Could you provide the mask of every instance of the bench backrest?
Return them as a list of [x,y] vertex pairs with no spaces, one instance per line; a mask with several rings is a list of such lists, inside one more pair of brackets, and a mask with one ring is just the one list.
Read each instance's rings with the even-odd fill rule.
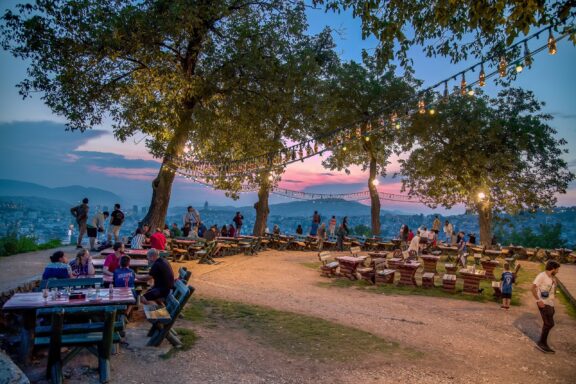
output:
[[396,249],[393,254],[393,258],[402,258],[402,259],[404,258],[403,253],[401,249]]
[[330,251],[323,251],[318,253],[319,260],[325,265],[329,261],[333,258]]
[[93,288],[97,284],[103,285],[103,278],[99,277],[100,278],[88,278],[66,279],[54,279],[42,280],[40,283],[39,289],[64,288],[70,287],[73,288]]
[[191,277],[191,271],[188,271],[186,267],[180,267],[178,271],[178,278],[187,284],[189,281]]
[[353,257],[357,257],[358,255],[361,251],[361,247],[355,246],[350,248],[350,251]]
[[387,267],[386,259],[384,258],[375,258],[374,261],[374,270],[376,271],[380,271],[386,269]]
[[186,286],[182,281],[176,281],[174,286],[173,293],[170,293],[166,299],[166,308],[170,315],[173,323],[179,315],[181,311],[193,293],[195,289],[191,286]]

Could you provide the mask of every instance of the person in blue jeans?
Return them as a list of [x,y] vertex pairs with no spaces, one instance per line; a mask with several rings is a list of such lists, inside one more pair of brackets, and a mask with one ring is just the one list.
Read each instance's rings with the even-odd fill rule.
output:
[[509,309],[510,305],[510,301],[512,296],[512,285],[515,281],[515,275],[510,271],[510,267],[509,263],[504,263],[504,271],[501,276],[501,288],[502,304],[501,308]]
[[135,274],[133,270],[129,268],[130,264],[130,256],[122,256],[120,260],[120,268],[118,268],[114,271],[114,275],[113,282],[114,286],[118,288],[134,288]]

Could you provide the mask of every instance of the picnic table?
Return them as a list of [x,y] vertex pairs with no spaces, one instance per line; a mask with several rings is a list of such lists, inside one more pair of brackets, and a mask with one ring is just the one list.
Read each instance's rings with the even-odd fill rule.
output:
[[[558,261],[562,263],[566,263],[568,261],[568,257],[572,251],[571,249],[563,248],[557,248],[559,249],[554,249],[555,252],[558,256]],[[551,254],[554,255],[554,253]]]
[[[132,258],[142,258],[142,257],[146,258],[148,250],[144,249],[126,249],[124,253]],[[114,253],[114,250],[111,248],[109,248],[104,250],[99,253],[103,256],[107,256]]]
[[464,281],[463,292],[476,295],[479,293],[479,285],[481,280],[485,278],[486,271],[482,270],[464,269],[460,269],[459,272],[460,276],[462,277]]
[[339,264],[340,269],[340,273],[349,278],[350,279],[356,279],[356,270],[360,264],[364,262],[367,256],[360,256],[356,257],[348,256],[341,256],[336,258]]
[[487,260],[485,261],[481,261],[482,266],[485,271],[485,278],[490,280],[494,280],[495,278],[494,274],[494,270],[499,264],[499,262],[495,260]]
[[412,262],[413,263],[405,263],[399,264],[395,267],[401,274],[400,278],[399,285],[412,286],[416,287],[417,285],[415,278],[415,274],[417,270],[421,264],[417,262],[416,263]]
[[499,250],[488,250],[488,249],[484,251],[484,254],[488,256],[491,259],[489,260],[494,260],[499,256],[501,256],[502,252]]
[[422,255],[421,257],[424,263],[424,273],[430,273],[437,274],[437,264],[440,259],[440,256],[430,255]]
[[390,252],[386,251],[374,251],[372,252],[368,252],[368,255],[373,258],[387,258]]
[[108,289],[100,289],[98,295],[96,289],[91,288],[73,291],[84,294],[85,298],[70,300],[67,296],[63,295],[54,299],[50,297],[44,299],[43,292],[37,292],[15,293],[4,305],[1,310],[14,313],[20,317],[21,321],[21,334],[20,357],[22,361],[27,365],[30,361],[30,356],[35,336],[36,316],[36,311],[43,308],[66,307],[100,306],[105,305],[124,305],[135,304],[135,300],[131,288],[114,288],[111,297]]
[[[130,261],[130,268],[135,270],[141,268],[145,268],[149,267],[148,260],[144,259],[133,259],[131,260]],[[93,264],[95,268],[99,269],[103,268],[105,260],[103,259],[93,259]]]

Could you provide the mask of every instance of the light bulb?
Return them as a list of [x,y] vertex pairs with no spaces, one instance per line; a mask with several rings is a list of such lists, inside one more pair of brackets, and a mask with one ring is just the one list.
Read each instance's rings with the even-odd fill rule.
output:
[[366,136],[365,139],[366,142],[370,141],[370,137],[368,136]]
[[375,186],[379,185],[379,180],[377,179],[373,179],[371,183],[373,183],[371,184]]
[[343,151],[346,151],[347,149],[346,145],[345,147],[344,145],[342,148]]
[[485,193],[483,192],[479,192],[478,195],[478,199],[481,201],[485,199],[486,197]]
[[518,73],[522,72],[523,68],[522,65],[518,64],[519,65],[516,65],[515,69],[517,73]]
[[467,93],[468,93],[469,96],[474,96],[475,92],[473,89],[469,89]]
[[435,114],[435,110],[434,109],[430,109],[429,112],[430,115],[434,115]]
[[501,57],[498,68],[499,73],[500,77],[505,77],[507,73],[507,65],[508,65],[506,60],[505,57]]

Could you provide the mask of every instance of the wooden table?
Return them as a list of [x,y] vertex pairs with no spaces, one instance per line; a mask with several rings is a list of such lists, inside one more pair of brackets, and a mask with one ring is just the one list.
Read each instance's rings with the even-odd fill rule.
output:
[[486,273],[485,274],[485,278],[490,280],[494,280],[495,278],[494,274],[494,270],[499,264],[499,262],[495,260],[484,260],[486,261],[481,261],[481,264]]
[[446,273],[449,274],[455,275],[457,270],[457,264],[450,263],[446,263],[445,265]]
[[386,251],[377,251],[375,252],[368,252],[368,255],[373,258],[383,258],[386,259],[390,252]]
[[336,258],[337,262],[338,261],[341,274],[350,279],[356,279],[356,270],[361,263],[363,263],[367,256],[360,256],[356,257],[348,256],[341,256]]
[[399,285],[412,286],[416,287],[417,285],[415,278],[415,274],[417,270],[421,264],[419,263],[404,263],[396,266],[401,275],[400,278]]
[[568,256],[572,251],[571,249],[563,248],[553,250],[558,254],[558,261],[562,263],[566,263],[568,260]]
[[[145,268],[149,267],[148,260],[144,259],[131,259],[130,262],[130,268],[133,269],[141,268]],[[99,269],[103,267],[104,265],[105,259],[94,259],[93,262],[94,267]]]
[[477,270],[473,271],[472,269],[460,269],[459,272],[460,276],[463,278],[464,282],[463,292],[465,293],[477,295],[479,292],[479,285],[481,280],[485,278],[486,272],[482,270]]
[[96,297],[96,289],[91,289],[75,290],[75,292],[81,292],[86,294],[86,299],[71,300],[63,296],[54,300],[50,298],[44,300],[42,292],[15,293],[4,305],[2,310],[8,312],[12,312],[18,315],[21,319],[21,331],[20,358],[25,364],[29,364],[30,360],[30,356],[34,340],[36,321],[36,310],[41,308],[64,307],[92,306],[97,305],[126,305],[135,304],[136,301],[130,288],[114,288],[112,296],[109,296],[109,289],[101,289],[100,294]]
[[[144,249],[126,249],[124,253],[132,258],[146,258],[148,250]],[[107,256],[114,253],[114,250],[110,248],[110,249],[103,250],[101,253],[102,256]]]
[[486,255],[491,259],[489,260],[494,260],[499,256],[501,256],[502,252],[499,250],[485,250],[484,253]]
[[432,273],[436,275],[438,273],[437,270],[437,264],[440,259],[440,256],[428,255],[422,255],[421,257],[424,263],[424,268],[423,272],[426,273]]
[[388,265],[390,269],[397,269],[398,265],[403,264],[403,259],[401,258],[392,258],[388,260]]

